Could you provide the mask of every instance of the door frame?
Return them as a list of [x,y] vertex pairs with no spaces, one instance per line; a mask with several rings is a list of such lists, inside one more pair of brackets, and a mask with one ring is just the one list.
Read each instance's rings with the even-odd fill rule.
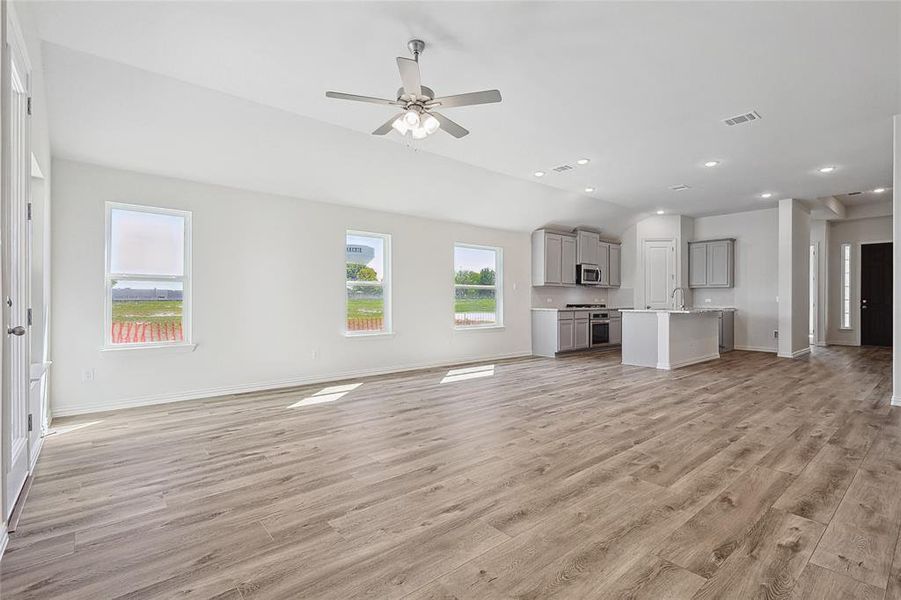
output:
[[[862,346],[862,313],[861,309],[862,279],[862,247],[866,245],[891,243],[894,248],[894,240],[890,239],[882,239],[880,240],[871,240],[856,242],[844,242],[851,244],[852,250],[852,317],[856,314],[856,322],[852,319],[852,327],[854,327],[854,332],[855,342],[857,346]],[[853,252],[856,244],[857,251]]]
[[820,332],[819,318],[820,312],[820,296],[819,292],[820,284],[820,275],[819,242],[811,241],[809,251],[810,256],[808,277],[809,295],[809,322],[812,326],[809,332],[809,345],[816,345],[818,341]]

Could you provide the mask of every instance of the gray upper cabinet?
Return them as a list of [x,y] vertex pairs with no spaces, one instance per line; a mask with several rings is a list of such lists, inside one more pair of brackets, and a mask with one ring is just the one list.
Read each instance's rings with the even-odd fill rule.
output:
[[582,230],[576,230],[577,240],[577,264],[586,264],[599,265],[599,249],[600,237],[597,232]]
[[734,270],[734,239],[721,239],[693,242],[689,242],[689,288],[729,288],[734,286],[733,274]]
[[538,230],[532,233],[532,286],[547,286],[574,285],[576,272],[576,240],[574,236],[545,230]]
[[574,236],[562,236],[562,257],[561,264],[562,272],[561,281],[563,285],[575,285],[576,281],[576,248],[577,244]]
[[609,246],[609,287],[621,287],[621,244],[610,243]]
[[610,244],[607,242],[598,242],[598,259],[596,263],[600,269],[600,275],[599,286],[606,287],[610,286]]

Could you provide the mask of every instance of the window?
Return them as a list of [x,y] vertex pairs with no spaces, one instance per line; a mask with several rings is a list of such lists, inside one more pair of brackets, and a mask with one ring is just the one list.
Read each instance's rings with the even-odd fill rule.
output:
[[361,335],[391,332],[390,287],[390,235],[361,232],[347,231],[346,236],[346,331],[347,335]]
[[841,245],[841,259],[840,263],[841,267],[841,328],[846,329],[851,329],[851,323],[851,246],[848,242]]
[[105,290],[106,294],[105,345],[109,347],[150,346],[167,345],[190,342],[190,253],[191,216],[189,212],[141,206],[107,203]]
[[456,244],[454,248],[455,291],[454,314],[455,325],[459,328],[470,328],[502,325],[502,252],[500,248]]

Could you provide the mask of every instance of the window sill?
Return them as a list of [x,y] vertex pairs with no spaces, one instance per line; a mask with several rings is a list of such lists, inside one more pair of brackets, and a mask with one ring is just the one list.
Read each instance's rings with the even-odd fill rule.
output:
[[382,332],[360,333],[354,333],[344,332],[344,337],[350,339],[380,338],[389,338],[394,336],[396,334],[393,332]]
[[491,325],[489,326],[455,326],[454,328],[455,332],[485,331],[488,330],[504,330],[506,326],[502,325]]
[[151,351],[177,353],[188,353],[193,352],[196,348],[198,344],[190,343],[179,343],[175,344],[146,344],[130,345],[108,346],[102,347],[100,351],[104,353],[112,353],[138,351]]

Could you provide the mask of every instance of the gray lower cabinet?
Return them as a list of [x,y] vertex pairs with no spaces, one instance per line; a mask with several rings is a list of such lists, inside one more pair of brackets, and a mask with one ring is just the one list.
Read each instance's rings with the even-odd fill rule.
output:
[[734,311],[723,311],[719,313],[719,350],[721,353],[734,350]]
[[589,327],[589,321],[587,313],[575,313],[576,317],[574,320],[574,338],[573,349],[585,349],[589,348],[589,336],[590,332]]
[[689,258],[689,288],[729,288],[734,286],[734,239],[721,239],[719,240],[712,240],[689,242],[688,246]]
[[532,351],[534,355],[552,357],[559,353],[589,348],[590,333],[588,311],[544,310],[532,310]]
[[622,344],[622,318],[611,318],[609,326],[609,338],[610,344]]

